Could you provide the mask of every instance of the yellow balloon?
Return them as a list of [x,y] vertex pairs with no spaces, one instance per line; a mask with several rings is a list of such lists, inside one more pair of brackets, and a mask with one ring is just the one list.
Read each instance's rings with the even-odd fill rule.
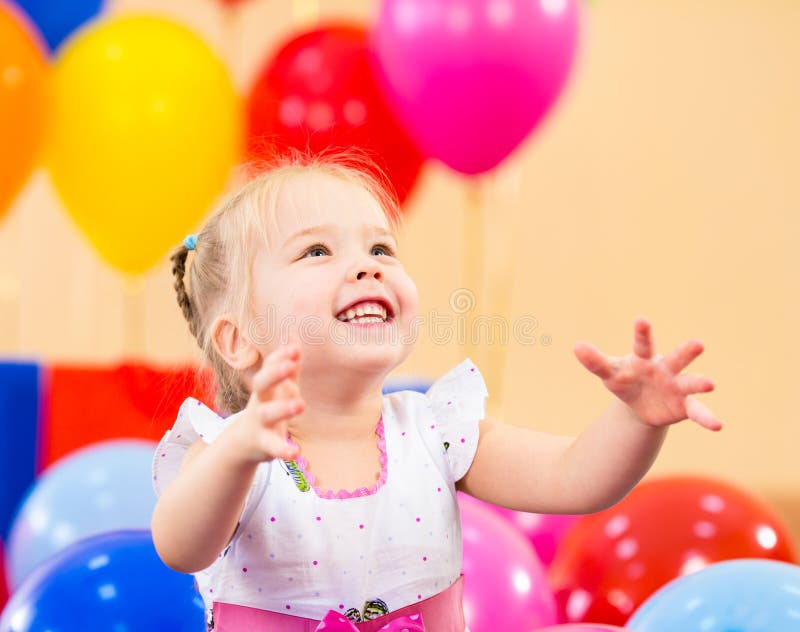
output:
[[46,146],[46,163],[55,186],[69,212],[103,258],[124,272],[142,273],[151,267],[199,223],[223,187],[232,166],[240,159],[242,147],[242,101],[236,93],[226,68],[200,38],[183,26],[159,17],[131,16],[100,23],[78,33],[62,49],[54,66],[51,125]]

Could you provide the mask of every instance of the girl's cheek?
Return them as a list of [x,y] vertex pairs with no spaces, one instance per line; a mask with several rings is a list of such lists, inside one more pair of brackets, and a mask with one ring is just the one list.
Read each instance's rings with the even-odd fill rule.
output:
[[418,293],[417,288],[413,281],[410,277],[407,277],[407,281],[404,296],[406,305],[405,306],[406,309],[414,314],[417,312],[418,306]]

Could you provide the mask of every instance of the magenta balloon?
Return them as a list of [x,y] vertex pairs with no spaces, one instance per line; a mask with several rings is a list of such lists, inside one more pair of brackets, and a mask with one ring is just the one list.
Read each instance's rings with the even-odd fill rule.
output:
[[525,535],[534,547],[540,559],[545,566],[549,566],[553,559],[558,546],[566,532],[580,516],[572,515],[541,514],[521,512],[497,506],[493,506],[496,511]]
[[383,0],[372,37],[377,79],[387,101],[423,153],[442,161],[455,170],[467,174],[477,174],[495,167],[532,131],[551,107],[562,89],[573,62],[578,38],[579,0]]
[[557,621],[555,599],[548,585],[545,571],[532,546],[522,534],[483,503],[460,492],[458,498],[461,514],[463,549],[464,596],[463,601],[466,624],[471,632],[523,631],[553,624]]
[[559,625],[538,629],[534,632],[632,632],[625,628],[609,625],[585,623],[587,624],[567,624]]

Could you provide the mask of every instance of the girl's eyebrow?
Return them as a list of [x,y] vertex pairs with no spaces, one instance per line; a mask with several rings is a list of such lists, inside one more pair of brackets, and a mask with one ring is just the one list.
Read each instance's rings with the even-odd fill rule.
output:
[[[284,248],[292,242],[301,237],[318,232],[325,233],[332,233],[336,231],[336,226],[330,224],[307,227],[299,231],[287,239],[284,243]],[[379,234],[394,238],[394,234],[383,226],[372,225],[365,228],[365,233]]]
[[329,233],[334,231],[334,225],[319,225],[317,226],[313,226],[307,227],[299,231],[287,239],[284,243],[284,247],[299,238],[317,232]]

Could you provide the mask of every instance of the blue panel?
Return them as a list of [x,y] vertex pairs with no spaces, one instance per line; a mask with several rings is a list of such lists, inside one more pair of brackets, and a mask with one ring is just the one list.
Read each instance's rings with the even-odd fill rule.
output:
[[37,447],[37,431],[39,423],[40,383],[40,368],[38,364],[15,362],[0,362],[0,534],[5,542],[16,509],[35,477],[35,462]]

